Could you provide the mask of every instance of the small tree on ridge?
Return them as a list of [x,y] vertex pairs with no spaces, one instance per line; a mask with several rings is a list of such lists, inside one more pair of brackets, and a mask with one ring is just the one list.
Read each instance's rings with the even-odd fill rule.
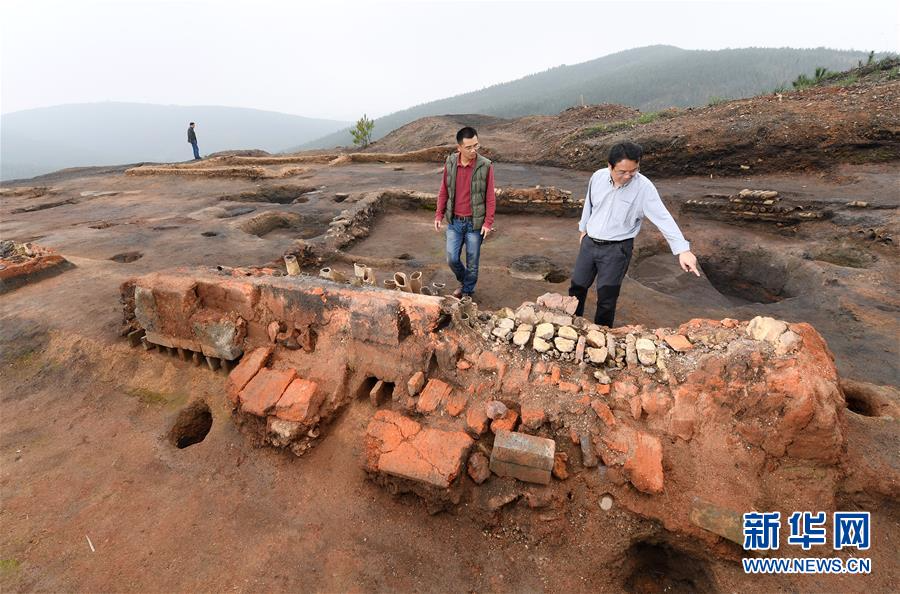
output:
[[356,122],[355,127],[350,129],[354,145],[360,146],[361,148],[365,148],[372,142],[372,135],[375,125],[374,121],[367,118],[366,114]]

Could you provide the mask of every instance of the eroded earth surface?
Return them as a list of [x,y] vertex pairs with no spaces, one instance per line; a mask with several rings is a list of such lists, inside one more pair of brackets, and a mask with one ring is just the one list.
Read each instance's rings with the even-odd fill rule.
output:
[[[406,157],[394,154],[223,157],[199,163],[71,171],[3,186],[0,231],[20,269],[4,261],[0,346],[3,414],[0,418],[0,586],[17,591],[301,590],[328,591],[890,591],[897,580],[898,410],[898,163],[839,164],[819,172],[655,177],[652,163],[645,167],[700,259],[703,277],[684,274],[649,221],[639,237],[612,331],[572,317],[563,298],[577,250],[577,220],[590,172],[499,161],[495,168],[501,195],[495,233],[484,245],[475,305],[441,298],[455,287],[444,262],[444,237],[431,229],[442,151],[428,149]],[[873,573],[869,576],[744,576],[730,521],[750,508],[871,510]],[[554,444],[550,457],[500,459],[498,441],[506,430]],[[384,290],[395,272],[418,273],[434,297]],[[33,260],[50,254],[69,263],[52,274],[38,274]],[[368,268],[377,286],[351,286],[355,263]],[[284,254],[295,255],[302,275],[285,277]],[[338,282],[318,278],[325,267]]]

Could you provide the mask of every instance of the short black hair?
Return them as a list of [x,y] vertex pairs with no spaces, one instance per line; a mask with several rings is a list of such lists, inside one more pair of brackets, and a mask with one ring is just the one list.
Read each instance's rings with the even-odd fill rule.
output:
[[464,139],[469,139],[473,138],[477,136],[477,131],[473,127],[467,126],[462,128],[457,132],[456,136],[457,144],[462,144]]
[[188,124],[192,126],[195,125],[195,122],[191,122]]
[[631,160],[640,163],[643,153],[642,147],[634,142],[627,141],[613,145],[609,151],[608,162],[613,168],[616,164],[625,159]]

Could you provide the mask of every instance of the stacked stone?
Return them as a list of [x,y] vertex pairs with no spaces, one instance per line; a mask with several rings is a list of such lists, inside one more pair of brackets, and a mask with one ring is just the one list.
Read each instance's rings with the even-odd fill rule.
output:
[[606,371],[630,368],[639,368],[648,374],[659,374],[660,381],[668,381],[667,361],[673,352],[685,352],[694,346],[683,334],[658,332],[652,335],[639,328],[622,336],[620,330],[614,333],[573,315],[576,303],[575,299],[549,293],[539,297],[536,303],[525,302],[515,311],[509,308],[498,310],[486,321],[483,336],[521,351],[532,350],[544,359],[587,364],[598,368],[593,376],[604,385],[611,381]]

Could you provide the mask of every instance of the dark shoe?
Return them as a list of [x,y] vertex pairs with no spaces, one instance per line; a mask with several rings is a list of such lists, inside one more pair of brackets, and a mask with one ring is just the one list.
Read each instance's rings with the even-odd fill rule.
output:
[[463,296],[463,292],[462,287],[460,287],[453,291],[452,296],[458,299],[459,299]]

